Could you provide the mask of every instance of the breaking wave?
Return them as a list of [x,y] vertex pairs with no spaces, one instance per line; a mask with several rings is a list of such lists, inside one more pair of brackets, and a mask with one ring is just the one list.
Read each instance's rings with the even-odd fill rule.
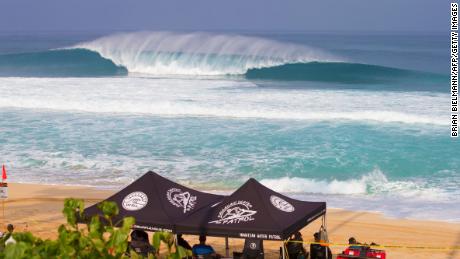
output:
[[333,179],[329,181],[296,177],[285,177],[273,179],[263,179],[261,183],[279,192],[304,194],[307,193],[315,194],[360,195],[385,195],[396,196],[406,198],[412,198],[428,200],[437,200],[445,198],[445,194],[443,190],[433,187],[431,187],[424,183],[418,183],[414,181],[390,181],[384,173],[377,168],[373,171],[356,179],[340,180]]
[[320,50],[301,45],[280,42],[261,38],[237,35],[201,33],[148,32],[138,32],[106,36],[87,43],[78,44],[75,48],[82,48],[94,51],[111,60],[116,64],[127,68],[128,72],[156,75],[242,75],[251,69],[264,68],[295,63],[306,63],[315,61],[328,62],[341,60]]
[[266,80],[335,82],[349,84],[386,83],[410,80],[424,83],[445,81],[446,77],[435,74],[366,64],[351,63],[323,51],[303,45],[282,42],[255,37],[225,34],[156,32],[138,32],[111,35],[63,49],[58,49],[29,53],[0,54],[0,76],[51,77],[78,77],[123,76],[129,73],[156,77],[161,76],[234,76],[254,80]]

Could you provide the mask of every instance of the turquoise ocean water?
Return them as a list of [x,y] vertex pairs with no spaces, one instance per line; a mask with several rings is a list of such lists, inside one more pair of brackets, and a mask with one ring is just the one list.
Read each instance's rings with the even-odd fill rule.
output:
[[9,167],[11,181],[20,182],[85,185],[115,189],[124,186],[148,170],[154,170],[181,183],[212,191],[230,192],[251,176],[277,190],[305,200],[327,200],[330,207],[384,212],[388,216],[460,221],[460,175],[459,142],[449,137],[449,35],[361,34],[357,35],[290,33],[224,33],[132,32],[130,33],[95,35],[79,33],[0,34],[0,160]]

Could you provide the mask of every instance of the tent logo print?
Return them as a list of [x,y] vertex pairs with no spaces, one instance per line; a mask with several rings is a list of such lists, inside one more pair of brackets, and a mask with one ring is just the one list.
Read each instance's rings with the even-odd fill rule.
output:
[[244,201],[236,201],[227,205],[219,212],[217,220],[211,221],[208,223],[221,224],[231,224],[236,223],[253,221],[254,219],[252,216],[258,212],[254,210],[251,210],[252,206],[250,202]]
[[140,210],[146,206],[148,202],[148,198],[146,194],[142,192],[138,191],[137,192],[133,192],[128,195],[124,198],[122,202],[122,206],[125,210],[132,211]]
[[274,195],[270,195],[270,200],[273,206],[282,211],[287,212],[292,212],[295,210],[294,206],[290,204],[290,203],[279,197]]
[[183,212],[185,213],[193,209],[196,203],[197,199],[197,197],[190,194],[190,192],[182,192],[182,190],[177,188],[172,188],[167,191],[167,198],[170,203],[179,208],[183,208]]

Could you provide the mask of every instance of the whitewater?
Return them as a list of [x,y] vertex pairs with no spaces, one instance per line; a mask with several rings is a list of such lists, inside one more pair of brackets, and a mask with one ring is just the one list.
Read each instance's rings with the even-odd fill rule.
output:
[[[155,79],[135,78],[89,78],[84,80],[69,78],[64,79],[36,78],[30,79],[0,78],[0,82],[3,86],[0,94],[1,102],[0,107],[5,107],[98,113],[138,114],[168,116],[203,116],[237,118],[257,118],[281,120],[329,121],[390,122],[414,124],[449,125],[448,103],[443,102],[449,94],[423,92],[391,93],[372,92],[359,90],[319,90],[289,89],[282,91],[273,88],[265,89],[249,82],[187,79]],[[410,111],[417,111],[416,116]]]
[[460,147],[449,139],[449,96],[442,49],[444,42],[439,36],[402,38],[381,36],[368,37],[336,35],[286,34],[253,34],[161,31],[157,32],[134,32],[97,36],[63,36],[65,40],[44,36],[46,42],[30,51],[30,43],[37,39],[13,38],[0,42],[0,156],[12,172],[11,181],[22,182],[94,186],[98,188],[118,189],[149,170],[154,170],[181,183],[211,191],[228,193],[250,177],[254,177],[269,187],[305,200],[326,200],[331,207],[382,212],[388,216],[459,221],[460,161],[444,154],[454,154]]

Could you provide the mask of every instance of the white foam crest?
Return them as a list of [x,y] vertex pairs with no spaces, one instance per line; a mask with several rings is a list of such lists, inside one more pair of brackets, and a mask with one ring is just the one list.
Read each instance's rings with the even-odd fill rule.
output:
[[0,107],[8,107],[65,111],[76,111],[94,113],[137,114],[161,116],[195,116],[241,118],[253,118],[287,120],[324,121],[364,121],[369,122],[444,125],[450,124],[445,112],[449,110],[445,101],[447,94],[421,93],[414,92],[404,93],[328,90],[289,90],[283,91],[259,88],[248,82],[217,80],[154,79],[136,78],[88,78],[84,80],[76,78],[0,78]]
[[334,179],[330,181],[295,177],[286,177],[270,179],[263,179],[261,183],[279,192],[290,193],[332,194],[343,195],[382,195],[395,196],[403,198],[422,200],[442,200],[448,198],[448,195],[441,189],[428,186],[424,183],[420,183],[408,181],[389,181],[384,173],[377,168],[371,172],[356,179],[340,180]]
[[275,66],[288,63],[319,61],[340,61],[339,59],[320,50],[301,45],[280,42],[262,38],[228,34],[215,34],[199,32],[189,33],[164,32],[140,32],[117,34],[104,37],[74,46],[76,48],[83,48],[98,52],[104,57],[112,60],[115,64],[126,67],[129,72],[156,75],[218,75],[243,74],[249,69]]
[[367,194],[367,182],[372,179],[380,180],[384,182],[387,182],[385,175],[378,171],[364,176],[358,179],[344,180],[337,180],[335,179],[330,181],[295,177],[287,177],[268,179],[263,179],[261,183],[279,192],[296,193],[311,193],[334,194]]

